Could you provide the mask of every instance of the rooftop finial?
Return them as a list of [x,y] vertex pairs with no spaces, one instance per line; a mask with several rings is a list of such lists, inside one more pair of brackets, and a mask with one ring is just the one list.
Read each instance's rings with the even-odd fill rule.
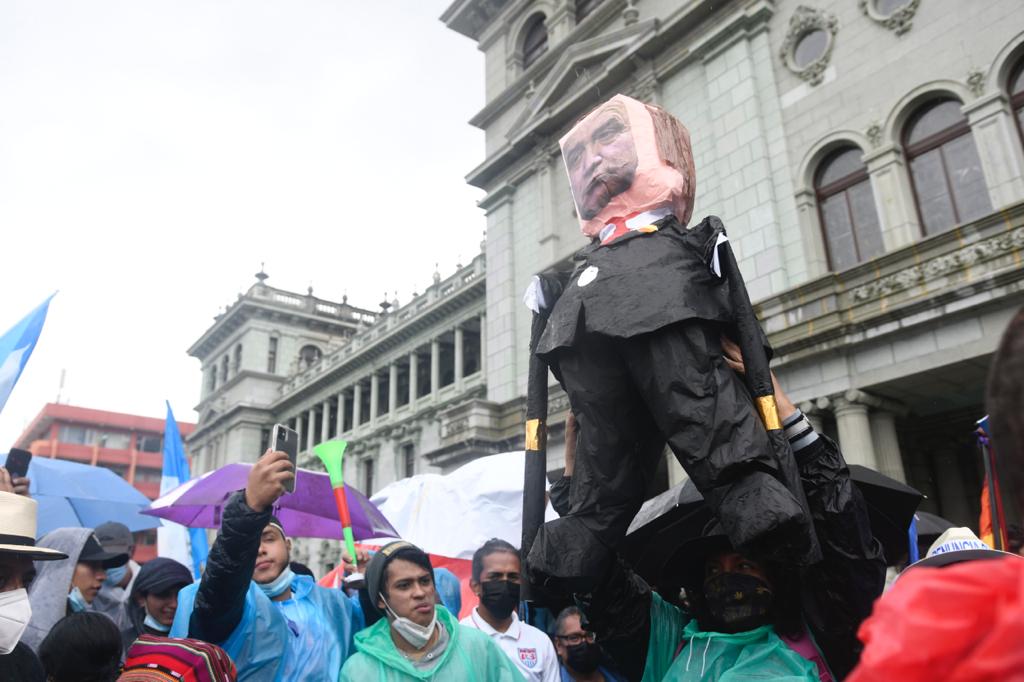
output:
[[441,277],[439,271],[439,263],[435,263],[435,270],[433,274],[433,280],[434,284],[440,283]]
[[261,266],[259,272],[255,274],[256,279],[262,284],[269,276],[265,271],[265,263],[261,261]]
[[386,291],[383,297],[383,299],[379,305],[382,311],[381,315],[386,315],[389,309],[392,305],[388,300]]

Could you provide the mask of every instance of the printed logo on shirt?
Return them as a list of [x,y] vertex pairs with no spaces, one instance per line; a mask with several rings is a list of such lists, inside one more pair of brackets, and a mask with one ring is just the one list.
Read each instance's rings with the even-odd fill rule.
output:
[[538,662],[537,648],[519,648],[518,652],[521,662],[528,668],[535,668]]

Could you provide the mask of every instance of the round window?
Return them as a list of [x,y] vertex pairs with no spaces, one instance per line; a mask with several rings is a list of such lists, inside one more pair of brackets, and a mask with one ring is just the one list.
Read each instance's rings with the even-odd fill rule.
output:
[[909,4],[911,0],[875,0],[875,9],[881,16],[886,17],[890,16],[892,13]]
[[793,54],[793,64],[799,69],[803,69],[825,56],[827,50],[830,37],[827,31],[820,29],[814,29],[804,34],[796,44]]

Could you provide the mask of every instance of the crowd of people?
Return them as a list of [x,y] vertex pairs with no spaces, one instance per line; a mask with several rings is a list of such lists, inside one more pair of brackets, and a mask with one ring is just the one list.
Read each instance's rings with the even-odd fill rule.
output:
[[[887,567],[881,545],[873,535],[865,504],[837,445],[813,426],[776,383],[775,394],[785,435],[795,456],[823,560],[801,569],[733,548],[718,519],[670,553],[655,587],[636,575],[625,558],[609,553],[599,582],[586,592],[560,590],[558,585],[531,585],[546,617],[521,618],[524,565],[517,547],[502,539],[487,540],[473,555],[469,587],[479,602],[460,620],[460,584],[450,571],[434,568],[426,551],[403,539],[341,560],[360,579],[325,588],[291,559],[291,539],[271,511],[295,472],[285,453],[268,451],[251,469],[245,489],[235,493],[224,507],[221,527],[200,580],[186,567],[167,557],[134,563],[132,534],[121,524],[56,529],[36,539],[37,502],[29,496],[27,479],[0,475],[0,680],[86,682],[173,680],[381,680],[590,682],[765,679],[812,682],[938,679],[961,680],[1024,680],[1024,559],[991,549],[967,528],[951,528],[884,593]],[[1016,490],[1024,490],[1024,310],[1013,321],[994,360],[988,396],[994,443]],[[551,504],[561,514],[568,513],[575,466],[574,419],[568,419],[565,476],[551,487]],[[737,374],[746,371],[738,347],[723,341],[724,360]]]

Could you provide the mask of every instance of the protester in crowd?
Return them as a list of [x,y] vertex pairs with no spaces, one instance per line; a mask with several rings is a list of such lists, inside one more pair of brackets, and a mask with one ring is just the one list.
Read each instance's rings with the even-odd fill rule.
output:
[[356,635],[355,644],[357,651],[346,663],[341,674],[341,682],[351,682],[431,679],[440,682],[521,682],[522,676],[516,667],[488,637],[477,630],[460,625],[447,608],[438,605],[432,568],[428,554],[406,541],[396,541],[385,546],[371,558],[366,569],[366,592],[374,597],[371,605],[385,617]]
[[341,591],[319,587],[309,576],[296,576],[289,566],[291,543],[279,521],[271,513],[272,504],[285,493],[284,484],[294,477],[293,466],[284,452],[269,451],[252,467],[245,490],[233,495],[223,509],[222,525],[200,583],[186,587],[178,594],[178,608],[171,631],[171,637],[191,637],[222,646],[236,663],[240,680],[274,680],[335,681],[352,648],[352,636],[363,626],[350,601]]
[[[739,679],[744,675],[825,682],[843,677],[855,666],[861,647],[854,634],[884,585],[885,565],[880,544],[872,537],[866,508],[835,443],[816,432],[775,381],[775,395],[785,432],[794,452],[824,557],[823,561],[803,571],[762,561],[735,551],[717,524],[706,528],[703,536],[686,543],[667,561],[659,589],[667,594],[684,585],[691,608],[688,613],[664,600],[622,564],[610,565],[602,586],[589,595],[575,595],[591,627],[628,676],[646,680],[715,680],[727,673]],[[723,339],[726,362],[740,374],[744,369],[738,347]]]
[[38,542],[39,546],[51,548],[67,555],[70,561],[36,564],[37,574],[28,591],[32,609],[32,618],[23,638],[35,651],[55,624],[68,614],[92,610],[92,604],[104,580],[108,568],[124,565],[129,556],[105,551],[96,538],[92,529],[84,528],[60,528],[44,535]]
[[[437,603],[445,607],[454,617],[458,618],[461,608],[461,592],[462,586],[458,577],[449,569],[442,567],[433,568],[435,588]],[[352,597],[355,608],[361,613],[363,621],[366,627],[375,624],[382,616],[372,604],[367,591],[363,589],[347,588]],[[364,575],[369,561],[375,553],[368,550],[357,548],[357,554],[358,566],[351,561],[346,550],[342,550],[341,554],[343,571],[347,576],[357,572]]]
[[145,634],[133,643],[126,653],[124,666],[118,682],[169,682],[173,680],[181,680],[189,682],[234,682],[237,678],[236,667],[225,651],[216,645],[193,639],[173,639]]
[[561,682],[626,682],[624,678],[611,671],[604,663],[604,655],[592,631],[585,630],[582,626],[582,613],[577,607],[571,606],[562,610],[556,621],[555,648],[561,663]]
[[55,550],[36,546],[35,538],[37,523],[37,502],[25,496],[6,491],[0,493],[0,523],[5,537],[0,540],[0,680],[18,680],[24,682],[43,682],[45,678],[44,670],[34,651],[21,639],[31,619],[32,609],[27,589],[35,574],[34,562],[57,562],[68,558],[66,554]]
[[133,584],[133,588],[129,598],[124,607],[124,620],[127,624],[121,629],[124,646],[126,651],[138,636],[145,635],[167,636],[170,631],[178,605],[178,592],[185,586],[192,584],[193,578],[191,571],[179,562],[165,557],[158,557],[151,560],[141,567]]
[[140,565],[131,558],[134,554],[135,544],[132,534],[126,525],[112,521],[101,524],[95,528],[95,536],[104,550],[118,554],[125,554],[130,558],[125,564],[107,569],[105,579],[93,603],[94,610],[107,614],[121,630],[128,625],[125,619],[125,605],[131,592],[134,581],[140,569]]
[[73,613],[57,622],[39,646],[39,656],[47,674],[47,682],[114,682],[118,676],[122,653],[121,637],[114,622],[103,614],[93,611]]
[[528,680],[555,682],[559,679],[558,659],[550,640],[544,632],[520,620],[516,612],[520,600],[521,562],[518,550],[508,542],[494,537],[474,552],[472,561],[470,586],[481,602],[461,623],[481,631],[490,637],[514,663]]
[[[870,618],[863,623],[858,634],[865,646],[860,664],[849,678],[849,682],[922,682],[939,678],[955,682],[970,680],[1024,680],[1024,648],[1021,644],[1024,631],[1024,560],[1019,555],[993,551],[966,528],[948,529],[930,548],[926,557],[908,568],[885,596],[878,600]],[[1018,496],[1024,492],[1024,308],[1011,321],[991,362],[986,395],[992,448],[996,455],[996,464]]]

